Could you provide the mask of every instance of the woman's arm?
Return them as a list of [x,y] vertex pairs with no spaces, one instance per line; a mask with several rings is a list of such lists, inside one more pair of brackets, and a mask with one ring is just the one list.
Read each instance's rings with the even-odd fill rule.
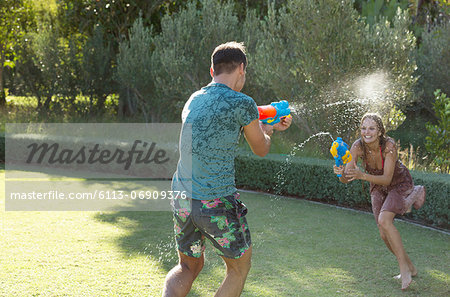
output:
[[350,179],[347,175],[348,170],[352,169],[357,167],[357,163],[358,159],[362,154],[362,151],[358,143],[360,141],[358,140],[353,143],[353,144],[350,150],[350,152],[352,156],[352,160],[348,163],[345,165],[345,169],[343,166],[336,167],[338,166],[334,165],[334,173],[339,175],[340,173],[341,177],[339,177],[340,182],[344,183],[348,183],[354,179]]

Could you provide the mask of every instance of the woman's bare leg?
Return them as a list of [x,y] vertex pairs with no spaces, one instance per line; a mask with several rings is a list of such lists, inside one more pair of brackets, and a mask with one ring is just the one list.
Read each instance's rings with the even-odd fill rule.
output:
[[[391,247],[386,235],[384,233],[379,225],[378,226],[380,232],[380,236],[383,240],[388,249],[395,255],[395,254]],[[412,277],[415,277],[417,274],[417,270],[410,259],[408,255],[406,255],[409,268],[411,272]],[[401,279],[401,274],[397,274],[399,275],[394,276],[395,279]]]
[[412,264],[405,250],[404,249],[400,235],[398,231],[393,224],[395,213],[387,211],[381,211],[378,221],[380,230],[383,234],[382,237],[388,247],[396,257],[399,265],[401,275],[402,283],[402,290],[406,289],[410,284],[412,280],[412,274],[416,273],[415,268],[411,269],[410,267]]

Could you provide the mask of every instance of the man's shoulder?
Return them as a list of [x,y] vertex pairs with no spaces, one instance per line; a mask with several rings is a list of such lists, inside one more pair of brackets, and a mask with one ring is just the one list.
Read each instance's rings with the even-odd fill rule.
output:
[[195,93],[196,94],[210,94],[214,96],[219,96],[238,99],[254,101],[251,97],[243,93],[239,92],[238,92],[223,84],[219,83],[211,83]]

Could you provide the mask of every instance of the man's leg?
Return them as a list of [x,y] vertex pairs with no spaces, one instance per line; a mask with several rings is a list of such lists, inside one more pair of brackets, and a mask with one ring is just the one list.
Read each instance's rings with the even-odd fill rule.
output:
[[172,269],[168,274],[165,280],[164,288],[162,296],[165,297],[177,297],[186,296],[189,292],[191,288],[192,284],[202,269],[204,264],[204,255],[202,254],[200,258],[189,257],[178,251],[179,257],[179,264]]
[[251,266],[252,247],[250,247],[241,257],[237,259],[233,259],[222,257],[224,259],[226,266],[226,274],[225,278],[217,292],[216,291],[215,297],[239,297],[244,287],[245,282],[249,271]]

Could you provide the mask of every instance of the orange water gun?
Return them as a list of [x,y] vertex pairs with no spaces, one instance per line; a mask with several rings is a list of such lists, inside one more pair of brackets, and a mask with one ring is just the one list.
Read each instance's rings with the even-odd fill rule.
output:
[[276,102],[272,102],[270,105],[258,106],[259,117],[259,121],[260,120],[265,124],[273,125],[281,121],[281,119],[290,116],[291,110],[289,107],[289,103],[285,100],[281,100],[283,101]]

